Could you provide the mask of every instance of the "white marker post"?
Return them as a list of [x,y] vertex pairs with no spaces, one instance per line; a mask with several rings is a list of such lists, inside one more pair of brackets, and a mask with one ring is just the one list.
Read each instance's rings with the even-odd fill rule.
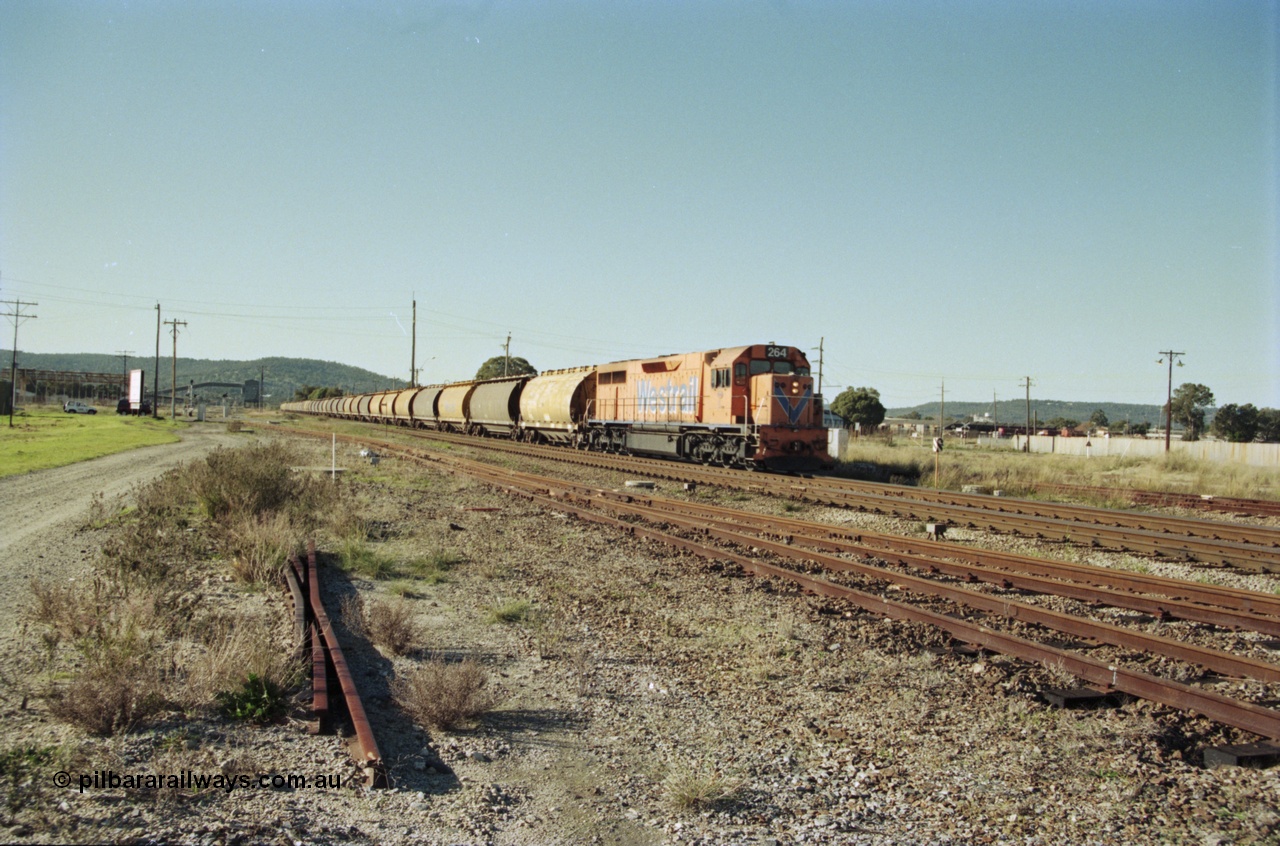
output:
[[331,461],[331,480],[336,482],[336,433],[332,433]]

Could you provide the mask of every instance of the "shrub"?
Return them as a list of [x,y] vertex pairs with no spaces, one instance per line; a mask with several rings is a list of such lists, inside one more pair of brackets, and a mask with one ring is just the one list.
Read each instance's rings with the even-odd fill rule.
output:
[[499,704],[500,696],[492,690],[486,690],[488,680],[487,673],[479,664],[469,659],[458,663],[448,663],[440,656],[432,656],[429,660],[392,681],[392,693],[400,707],[421,725],[443,729],[451,728],[491,710]]
[[235,449],[218,448],[208,455],[204,462],[192,465],[188,473],[193,494],[209,518],[221,521],[235,516],[257,515],[282,509],[297,497],[297,491],[301,484],[292,468],[297,458],[295,451],[283,442],[272,441],[251,444]]
[[83,663],[62,686],[50,689],[46,696],[53,716],[78,726],[95,735],[108,735],[128,730],[142,720],[162,710],[166,705],[163,689],[163,676],[157,654],[148,639],[134,635],[109,638],[82,649]]
[[365,631],[374,643],[387,649],[396,655],[403,655],[410,651],[422,638],[422,629],[415,621],[412,602],[402,599],[390,602],[376,600],[370,603],[366,610]]

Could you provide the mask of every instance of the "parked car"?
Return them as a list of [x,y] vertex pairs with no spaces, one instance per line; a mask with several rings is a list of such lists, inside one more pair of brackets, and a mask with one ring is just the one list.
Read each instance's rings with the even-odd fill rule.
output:
[[122,398],[118,400],[116,411],[118,415],[127,415],[131,413],[131,404],[129,399],[125,398]]
[[64,412],[68,413],[91,414],[97,414],[97,409],[77,400],[72,400],[64,403]]

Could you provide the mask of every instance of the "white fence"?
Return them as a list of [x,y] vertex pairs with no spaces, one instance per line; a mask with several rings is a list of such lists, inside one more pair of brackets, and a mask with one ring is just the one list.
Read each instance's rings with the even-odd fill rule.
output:
[[[1100,437],[1067,437],[1038,435],[1030,437],[1030,452],[1070,455],[1085,457],[1122,457],[1126,456],[1153,457],[1162,455],[1165,449],[1164,438]],[[1261,467],[1280,468],[1280,443],[1234,443],[1204,440],[1189,442],[1175,440],[1170,443],[1170,452],[1178,452],[1197,459],[1222,462],[1232,462]],[[1022,435],[1008,438],[979,437],[978,446],[1022,450],[1026,440]]]

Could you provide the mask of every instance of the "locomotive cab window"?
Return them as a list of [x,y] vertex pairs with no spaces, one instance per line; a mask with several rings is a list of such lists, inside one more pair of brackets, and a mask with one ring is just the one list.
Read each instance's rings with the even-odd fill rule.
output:
[[794,369],[791,363],[786,361],[753,360],[750,364],[751,369],[750,371],[753,376],[772,372],[777,374],[788,375],[792,374]]
[[712,388],[717,389],[731,386],[730,371],[728,368],[712,369]]
[[735,381],[739,384],[743,384],[747,375],[747,365],[743,363],[736,363],[734,369]]

